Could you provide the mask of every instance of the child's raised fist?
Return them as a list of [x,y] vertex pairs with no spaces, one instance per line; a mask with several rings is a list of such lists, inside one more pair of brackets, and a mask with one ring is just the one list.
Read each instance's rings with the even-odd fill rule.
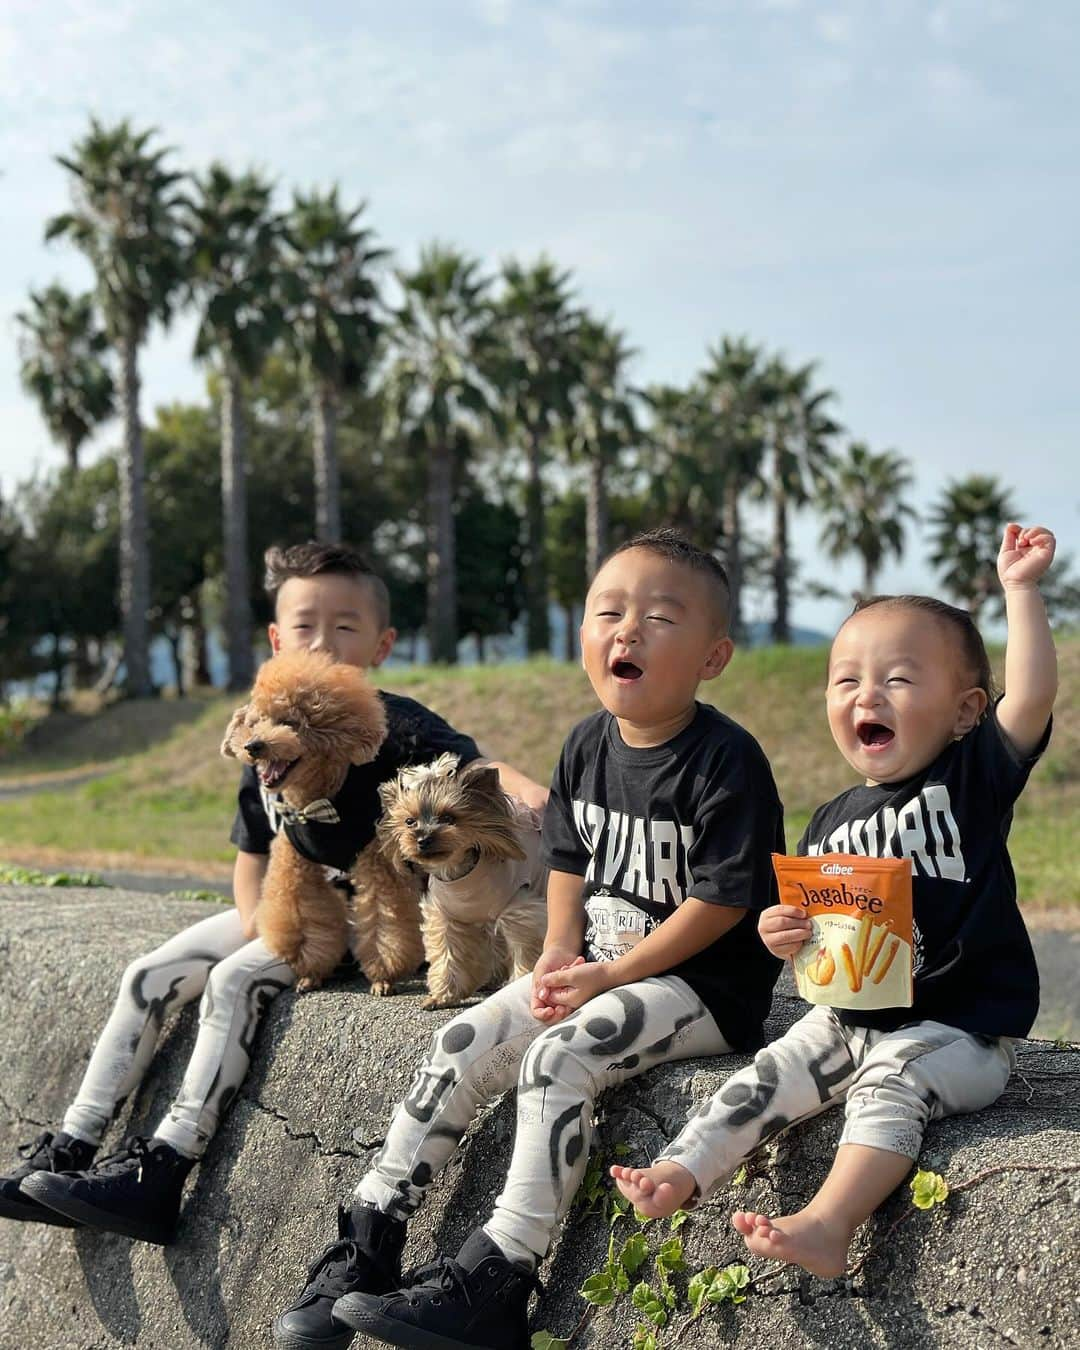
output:
[[1006,525],[997,564],[999,579],[1004,589],[1032,587],[1050,567],[1056,547],[1056,541],[1053,533],[1041,526],[1023,527],[1013,521]]

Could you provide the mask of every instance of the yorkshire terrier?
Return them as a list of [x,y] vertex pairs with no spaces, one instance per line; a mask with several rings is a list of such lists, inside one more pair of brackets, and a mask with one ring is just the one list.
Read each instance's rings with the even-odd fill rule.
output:
[[541,952],[546,928],[546,873],[539,861],[539,815],[502,791],[496,770],[481,763],[458,768],[458,756],[446,753],[429,765],[405,768],[379,788],[384,810],[376,833],[384,855],[401,872],[426,874],[427,888],[423,901],[423,946],[428,963],[428,995],[423,1007],[452,1007],[486,985],[530,972]]
[[416,970],[423,960],[418,879],[390,864],[373,838],[359,853],[348,876],[354,893],[352,918],[347,894],[330,880],[325,865],[299,852],[290,839],[290,828],[319,821],[336,823],[340,820],[333,802],[352,767],[373,762],[387,736],[387,721],[383,701],[358,668],[334,662],[326,653],[301,652],[279,653],[261,667],[248,703],[233,713],[221,751],[254,767],[282,822],[273,842],[256,918],[258,933],[270,950],[293,966],[299,991],[319,987],[351,947],[375,995],[391,993],[395,982]]

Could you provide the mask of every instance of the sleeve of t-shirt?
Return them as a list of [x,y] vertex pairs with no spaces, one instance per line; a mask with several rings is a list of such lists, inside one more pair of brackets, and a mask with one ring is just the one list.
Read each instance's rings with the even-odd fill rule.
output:
[[1050,718],[1038,744],[1029,755],[1020,755],[999,724],[996,703],[989,713],[963,741],[963,748],[972,758],[979,779],[986,783],[993,795],[997,813],[1002,815],[1010,809],[1024,788],[1031,771],[1046,748],[1051,735],[1052,723]]
[[586,873],[591,856],[575,826],[573,811],[573,791],[572,754],[569,740],[563,747],[552,781],[542,823],[541,850],[543,860],[550,869],[581,876]]
[[737,752],[726,755],[714,779],[700,797],[694,821],[694,840],[687,854],[691,875],[687,895],[704,902],[759,911],[778,902],[771,858],[772,852],[784,852],[783,813],[770,770],[760,750]]
[[268,854],[274,835],[262,803],[257,774],[253,767],[246,764],[242,774],[238,795],[238,807],[230,835],[230,840],[240,851],[255,854]]
[[418,730],[418,746],[424,760],[433,759],[444,753],[453,753],[459,757],[459,768],[481,757],[479,749],[473,738],[456,730],[440,716],[419,704],[420,709]]

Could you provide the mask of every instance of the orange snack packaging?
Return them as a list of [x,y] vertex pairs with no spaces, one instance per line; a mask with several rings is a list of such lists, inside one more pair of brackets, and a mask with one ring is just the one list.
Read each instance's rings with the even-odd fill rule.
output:
[[807,1002],[841,1008],[866,1010],[913,1006],[912,872],[910,859],[877,858],[843,854],[826,854],[810,857],[791,857],[773,854],[773,864],[778,883],[780,903],[799,908],[812,922],[813,934],[792,959],[798,992]]

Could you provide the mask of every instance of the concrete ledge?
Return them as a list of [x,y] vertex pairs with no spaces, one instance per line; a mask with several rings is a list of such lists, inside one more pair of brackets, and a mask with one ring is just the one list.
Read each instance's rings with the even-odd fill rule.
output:
[[[106,1235],[0,1221],[0,1350],[91,1350],[269,1346],[268,1322],[299,1286],[307,1261],[330,1236],[335,1207],[381,1142],[383,1128],[433,1033],[451,1014],[421,1011],[415,994],[373,1001],[361,982],[278,999],[263,1026],[251,1074],[189,1189],[178,1243],[164,1250]],[[906,1194],[895,1195],[862,1235],[870,1258],[852,1282],[801,1281],[785,1270],[740,1306],[713,1309],[677,1342],[691,1350],[736,1342],[784,1347],[1080,1346],[1080,1267],[1076,1234],[1080,1197],[1080,1050],[1027,1041],[1020,1049],[1020,1071],[995,1109],[931,1127],[922,1161],[955,1184],[999,1168],[931,1213],[905,1218]],[[209,911],[205,906],[130,892],[0,888],[0,1157],[59,1118],[73,1094],[127,962]],[[746,1252],[727,1223],[733,1207],[790,1208],[821,1183],[841,1124],[835,1111],[777,1145],[760,1175],[704,1207],[682,1231],[692,1268],[743,1260]],[[512,1104],[507,1101],[482,1117],[413,1226],[406,1258],[410,1263],[455,1246],[485,1213],[501,1185],[513,1130]],[[604,1099],[599,1145],[608,1158],[620,1142],[636,1157],[651,1154],[723,1077],[709,1061],[664,1068]],[[574,1215],[543,1274],[550,1290],[533,1323],[567,1336],[584,1310],[575,1290],[603,1261],[608,1233],[603,1218]],[[193,1041],[194,1013],[190,1008],[166,1026],[153,1069],[105,1142],[154,1126],[177,1087]],[[580,1330],[575,1347],[627,1346],[637,1318],[625,1299]],[[802,1005],[781,995],[770,1028],[775,1035],[797,1015]]]

